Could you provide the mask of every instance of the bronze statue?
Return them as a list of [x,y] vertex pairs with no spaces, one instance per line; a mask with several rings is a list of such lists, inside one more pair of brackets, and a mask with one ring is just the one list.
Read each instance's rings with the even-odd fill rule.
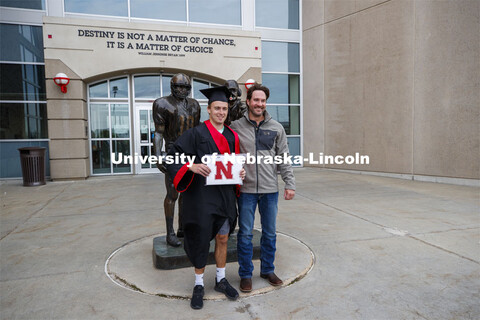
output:
[[[198,125],[200,118],[200,105],[196,100],[188,97],[191,90],[191,83],[189,77],[182,73],[178,73],[170,80],[171,95],[159,98],[154,101],[152,111],[155,128],[154,150],[157,157],[161,156],[161,151],[163,144],[163,140],[165,140],[165,150],[168,151],[170,147],[185,131]],[[172,246],[177,247],[182,245],[178,237],[183,237],[182,216],[183,203],[182,194],[179,198],[179,215],[178,232],[176,236],[173,225],[175,204],[179,193],[175,190],[172,179],[169,175],[164,164],[157,164],[158,169],[165,174],[165,182],[167,193],[164,202],[164,209],[167,231],[167,243]]]
[[232,122],[241,118],[244,114],[246,110],[246,106],[242,103],[241,98],[242,91],[239,87],[237,82],[234,80],[227,80],[224,85],[227,87],[230,92],[229,103],[229,107],[228,116],[225,123],[228,127]]

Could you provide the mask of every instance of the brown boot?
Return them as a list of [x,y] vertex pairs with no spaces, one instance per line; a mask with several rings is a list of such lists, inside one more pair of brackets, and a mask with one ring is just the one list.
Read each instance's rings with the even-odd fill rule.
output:
[[240,285],[240,291],[245,292],[251,292],[252,290],[252,279],[250,278],[241,278]]
[[267,279],[269,283],[273,286],[279,286],[283,284],[283,282],[276,274],[272,272],[273,273],[267,274],[260,274],[261,278]]

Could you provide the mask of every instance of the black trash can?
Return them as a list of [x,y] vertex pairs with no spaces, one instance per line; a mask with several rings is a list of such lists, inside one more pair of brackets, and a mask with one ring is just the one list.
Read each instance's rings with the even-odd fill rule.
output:
[[46,147],[25,147],[23,148],[19,148],[22,171],[23,181],[23,186],[31,186],[46,185],[45,176],[46,166],[45,157]]

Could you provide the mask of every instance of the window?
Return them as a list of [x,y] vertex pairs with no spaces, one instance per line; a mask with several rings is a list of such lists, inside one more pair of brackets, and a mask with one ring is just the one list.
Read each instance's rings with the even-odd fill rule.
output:
[[128,17],[128,0],[104,0],[100,1],[96,0],[64,0],[65,8],[65,12],[81,13],[86,14],[104,15],[115,16],[119,16]]
[[193,98],[197,99],[206,99],[204,95],[200,92],[200,90],[207,89],[210,87],[208,82],[203,81],[194,79],[192,88]]
[[123,173],[131,173],[132,169],[130,164],[114,164],[111,158],[113,153],[117,158],[119,153],[127,156],[131,154],[131,144],[130,115],[128,99],[129,95],[128,84],[128,78],[124,77],[100,82],[89,86],[89,119],[90,133],[91,163],[93,175]]
[[170,83],[172,76],[170,75],[139,75],[134,77],[134,84],[135,98],[138,102],[142,102],[142,100],[154,100],[160,97],[170,95]]
[[20,64],[16,64],[2,63],[0,66],[1,70],[0,81],[0,87],[2,88],[0,92],[0,100],[38,101],[42,101],[46,99],[45,79],[44,70],[44,65]]
[[46,104],[42,103],[1,103],[0,114],[1,124],[0,139],[47,139],[47,127],[46,108]]
[[170,21],[206,23],[240,26],[242,23],[241,0],[136,0],[64,0],[65,13],[73,13],[99,15],[122,17],[137,19],[150,19]]
[[90,103],[90,128],[91,142],[92,174],[131,173],[131,165],[122,163],[118,164],[113,164],[111,160],[112,152],[116,157],[120,152],[124,155],[130,155],[130,123],[129,104],[99,103]]
[[267,112],[284,127],[286,132],[289,145],[289,150],[292,155],[299,155],[301,152],[300,144],[301,146],[300,109],[300,47],[298,43],[274,41],[262,41],[262,83],[270,89],[270,96],[267,103]]
[[265,72],[271,71],[286,72],[300,72],[300,63],[299,54],[300,52],[298,43],[283,42],[267,41],[262,41],[262,70]]
[[[47,158],[48,160],[48,141],[45,77],[45,71],[43,53],[42,27],[13,24],[0,24],[0,141],[0,178],[18,177],[22,175],[17,148],[29,146],[36,146],[47,147]],[[0,1],[1,6],[13,6],[32,9],[44,9],[43,1]],[[49,175],[49,164],[47,160],[47,175]]]
[[122,79],[111,80],[110,83],[110,90],[109,94],[110,98],[128,98],[128,82],[127,78],[120,78]]
[[166,76],[162,75],[162,96],[166,96],[171,94],[170,82],[173,76]]
[[101,83],[93,85],[89,87],[89,97],[92,98],[108,98],[108,82],[106,81]]
[[33,26],[9,24],[0,24],[0,55],[2,61],[33,62],[44,62],[43,53],[43,47],[42,28]]
[[263,82],[270,90],[270,97],[268,100],[269,103],[292,104],[300,104],[300,97],[299,92],[300,88],[299,81],[299,75],[287,74],[274,74],[264,73],[262,76]]
[[128,98],[128,81],[126,77],[118,79],[114,79],[89,86],[89,96],[92,100],[92,98],[112,98],[110,99]]
[[241,25],[241,0],[189,0],[189,16],[191,22],[199,22],[217,24],[237,25]]
[[255,0],[255,18],[257,27],[279,28],[284,29],[299,29],[299,0]]
[[45,10],[45,0],[30,0],[26,1],[12,0],[0,0],[0,6],[7,7],[19,8],[28,9]]
[[284,127],[287,135],[300,135],[300,106],[276,106],[268,105],[267,108],[268,113]]
[[134,86],[135,98],[140,99],[155,99],[161,96],[160,76],[156,75],[148,76],[135,76],[134,81]]
[[186,21],[186,0],[130,0],[131,16],[137,18],[159,19],[162,20]]

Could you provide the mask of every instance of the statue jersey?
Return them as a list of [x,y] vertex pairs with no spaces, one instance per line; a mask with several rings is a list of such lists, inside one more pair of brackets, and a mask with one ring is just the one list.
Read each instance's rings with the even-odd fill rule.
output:
[[153,102],[152,114],[155,126],[164,126],[163,139],[164,137],[166,143],[165,150],[168,151],[171,146],[185,131],[198,125],[200,121],[201,108],[198,102],[194,99],[189,98],[183,99],[179,99],[170,94],[169,96],[156,99],[154,103]]

